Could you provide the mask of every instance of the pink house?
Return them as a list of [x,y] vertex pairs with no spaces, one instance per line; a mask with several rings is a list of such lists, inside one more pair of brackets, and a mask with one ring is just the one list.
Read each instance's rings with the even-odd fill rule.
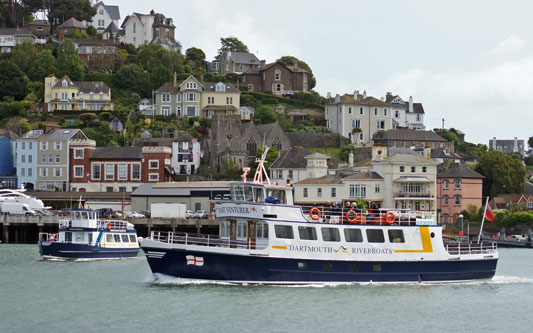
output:
[[466,210],[469,204],[475,204],[478,208],[483,205],[482,196],[482,182],[484,177],[463,164],[457,163],[453,163],[448,165],[441,165],[438,170],[437,179],[437,206],[439,210],[439,219],[440,223],[453,223],[454,221],[463,210]]

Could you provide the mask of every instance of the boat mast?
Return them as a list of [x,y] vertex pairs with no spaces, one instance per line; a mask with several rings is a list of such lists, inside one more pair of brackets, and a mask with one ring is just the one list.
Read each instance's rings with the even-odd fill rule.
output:
[[262,154],[261,158],[255,160],[258,164],[257,170],[256,171],[254,177],[253,183],[262,184],[263,184],[263,174],[269,186],[271,183],[268,174],[264,166],[264,162],[265,162],[269,147],[265,147]]

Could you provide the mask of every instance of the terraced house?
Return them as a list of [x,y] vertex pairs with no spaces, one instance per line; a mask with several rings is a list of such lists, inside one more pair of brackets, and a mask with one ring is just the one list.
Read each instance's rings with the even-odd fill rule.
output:
[[179,118],[197,116],[211,118],[214,114],[227,115],[237,114],[240,106],[240,91],[231,84],[227,83],[202,82],[191,76],[179,83],[174,74],[174,82],[165,84],[155,91],[155,111],[156,115],[171,116]]
[[66,75],[60,79],[56,78],[54,73],[45,78],[44,99],[45,107],[49,113],[57,110],[68,111],[108,111],[113,110],[113,104],[111,101],[111,89],[102,81],[89,82],[73,81]]

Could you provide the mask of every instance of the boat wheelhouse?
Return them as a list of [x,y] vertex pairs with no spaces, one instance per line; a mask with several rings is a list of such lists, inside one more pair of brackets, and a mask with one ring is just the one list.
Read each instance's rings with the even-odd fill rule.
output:
[[44,260],[95,260],[128,258],[137,256],[139,248],[136,232],[133,225],[126,221],[98,219],[98,215],[96,211],[82,209],[70,210],[70,214],[69,219],[59,220],[59,233],[39,233],[39,250]]
[[[184,233],[152,232],[151,237],[140,242],[153,273],[168,275],[181,278],[223,281],[235,283],[302,284],[332,282],[445,282],[467,281],[494,277],[498,258],[497,249],[491,244],[445,244],[442,235],[442,227],[435,223],[435,213],[427,211],[387,210],[366,211],[351,209],[331,209],[323,207],[305,207],[293,205],[292,187],[270,184],[265,171],[266,183],[256,174],[253,182],[246,182],[246,169],[241,182],[230,184],[232,200],[216,204],[216,214],[219,225],[219,235],[196,235]],[[261,161],[258,172],[262,169]]]

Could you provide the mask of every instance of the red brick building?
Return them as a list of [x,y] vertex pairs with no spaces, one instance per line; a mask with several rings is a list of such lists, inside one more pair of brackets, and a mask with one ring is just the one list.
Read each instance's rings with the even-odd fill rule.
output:
[[269,91],[276,95],[291,95],[297,92],[307,92],[308,90],[307,72],[305,70],[295,66],[286,66],[278,61],[273,63],[269,64],[260,69],[251,70],[242,74],[239,78],[239,84],[248,87],[248,91],[260,92]]
[[71,148],[71,190],[95,192],[130,192],[134,190],[142,183],[171,181],[171,147],[78,147]]

